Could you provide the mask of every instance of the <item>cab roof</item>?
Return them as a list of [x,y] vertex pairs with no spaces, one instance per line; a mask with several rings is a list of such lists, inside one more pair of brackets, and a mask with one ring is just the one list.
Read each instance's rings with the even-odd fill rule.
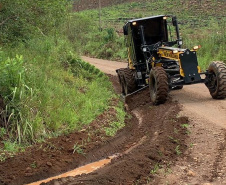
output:
[[136,21],[137,22],[146,20],[158,18],[165,17],[165,15],[159,15],[155,16],[147,17],[142,18],[129,20],[125,25],[125,26],[128,25],[128,24]]

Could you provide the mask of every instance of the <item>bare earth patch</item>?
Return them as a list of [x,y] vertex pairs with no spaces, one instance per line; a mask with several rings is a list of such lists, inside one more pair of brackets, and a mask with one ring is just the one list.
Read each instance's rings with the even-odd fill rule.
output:
[[[28,149],[23,153],[8,159],[4,162],[0,163],[0,184],[24,184],[40,180],[75,168],[116,154],[118,155],[109,165],[93,173],[79,177],[62,179],[56,182],[62,184],[68,184],[73,182],[75,184],[85,182],[85,184],[130,184],[138,182],[143,183],[152,181],[155,173],[156,167],[161,168],[173,165],[174,161],[181,155],[177,154],[176,149],[179,144],[179,151],[184,152],[187,147],[184,143],[187,137],[186,128],[181,127],[181,125],[187,123],[187,119],[182,117],[177,117],[180,110],[178,104],[169,100],[166,104],[156,107],[151,105],[148,95],[148,91],[143,91],[132,98],[131,105],[129,104],[128,116],[126,120],[126,126],[121,130],[112,138],[106,137],[100,128],[114,115],[114,111],[106,112],[98,117],[90,126],[81,131],[49,140],[45,143],[38,144]],[[83,148],[83,154],[73,153],[73,148],[75,144],[81,145],[87,141]],[[132,112],[134,108],[139,108],[140,115],[143,117],[142,122],[140,125],[138,119]],[[109,76],[117,91],[119,85],[115,76]],[[55,183],[53,180],[50,184]]]
[[[127,106],[128,108],[128,114],[131,114],[131,118],[126,120],[126,127],[117,133],[117,135],[99,148],[98,152],[105,153],[106,158],[109,154],[110,149],[114,154],[119,153],[118,157],[114,158],[111,163],[100,169],[90,174],[86,175],[65,178],[52,181],[46,184],[88,184],[92,185],[99,184],[137,184],[156,183],[155,176],[161,169],[165,174],[169,173],[170,168],[185,151],[188,147],[184,144],[188,135],[186,134],[187,130],[183,125],[187,125],[188,121],[186,117],[177,117],[180,109],[178,104],[169,99],[167,103],[157,107],[152,105],[150,102],[148,89],[146,89],[131,98]],[[113,76],[111,78],[114,84],[116,83],[117,77]],[[139,109],[139,116],[138,116],[132,112]]]

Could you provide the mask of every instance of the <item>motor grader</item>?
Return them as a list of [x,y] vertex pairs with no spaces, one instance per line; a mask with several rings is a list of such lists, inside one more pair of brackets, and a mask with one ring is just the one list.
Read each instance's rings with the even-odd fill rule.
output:
[[198,64],[197,55],[196,53],[200,46],[195,46],[191,49],[182,49],[182,40],[179,31],[178,22],[176,16],[159,15],[155,16],[130,20],[124,25],[123,29],[128,49],[128,67],[119,69],[116,70],[121,86],[121,91],[124,96],[128,96],[137,92],[149,86],[151,101],[156,105],[163,103],[167,100],[169,90],[174,89],[182,89],[184,85],[187,85],[201,83],[205,83],[213,99],[222,99],[226,98],[226,65],[222,62],[212,62],[209,67],[205,72],[202,72]]

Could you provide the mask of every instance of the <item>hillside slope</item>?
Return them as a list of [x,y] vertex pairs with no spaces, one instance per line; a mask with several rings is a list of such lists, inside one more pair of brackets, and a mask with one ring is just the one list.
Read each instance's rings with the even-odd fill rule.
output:
[[95,9],[99,8],[99,1],[101,6],[101,7],[105,7],[115,5],[129,2],[133,2],[137,0],[99,0],[101,1],[97,0],[76,0],[74,3],[74,10],[76,11],[80,11],[90,9]]
[[[226,15],[225,11],[226,7],[226,1],[218,0],[213,1],[207,0],[175,0],[171,1],[163,0],[154,1],[134,0],[118,1],[111,1],[101,0],[101,4],[104,6],[108,6],[101,9],[101,18],[98,9],[98,1],[81,0],[75,2],[74,6],[77,7],[77,12],[74,13],[74,19],[80,21],[79,26],[83,30],[74,31],[72,37],[76,42],[77,48],[82,55],[90,56],[94,57],[121,61],[122,60],[126,60],[127,56],[127,52],[122,31],[122,27],[128,19],[144,17],[163,14],[170,15],[177,15],[179,22],[180,32],[184,42],[183,48],[191,48],[195,45],[201,45],[202,47],[198,52],[199,64],[204,71],[211,61],[217,60],[226,62],[226,59],[224,54],[226,42],[225,29]],[[79,11],[83,9],[88,9],[90,10]]]
[[[178,0],[180,1],[174,0],[169,3],[170,2],[166,0],[162,2],[164,2],[164,9],[169,9],[172,5],[179,9],[174,13],[178,13],[182,10],[177,7],[181,5],[186,6],[187,6],[188,9],[192,9],[196,12],[202,13],[213,12],[218,15],[221,16],[225,17],[225,10],[226,2],[223,0],[214,0],[216,1],[208,0]],[[90,9],[98,9],[99,7],[99,1],[102,8],[103,7],[109,7],[120,4],[127,3],[138,2],[142,4],[143,8],[147,8],[149,7],[151,2],[152,3],[154,4],[158,3],[158,0],[108,0],[75,0],[74,3],[74,10],[76,11],[80,11]],[[162,6],[159,6],[159,10],[163,8]],[[215,4],[214,5],[214,6],[211,5]]]

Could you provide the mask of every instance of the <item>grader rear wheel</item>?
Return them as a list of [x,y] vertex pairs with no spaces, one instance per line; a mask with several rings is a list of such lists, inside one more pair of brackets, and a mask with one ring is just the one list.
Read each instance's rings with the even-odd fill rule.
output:
[[155,106],[156,105],[157,105],[165,102],[167,98],[169,89],[168,80],[167,75],[165,71],[162,67],[155,67],[151,70],[149,78],[149,87],[151,100]]
[[118,70],[118,75],[119,81],[121,85],[122,94],[125,95],[127,95],[137,90],[137,86],[134,73],[135,73],[134,71],[128,68],[123,68]]
[[222,62],[221,62],[215,61],[217,62],[213,62],[209,65],[208,72],[209,73],[206,77],[206,83],[205,83],[208,88],[211,95],[213,99],[222,99],[226,98],[226,65]]
[[123,82],[125,91],[125,95],[127,95],[133,92],[137,89],[137,86],[135,78],[134,71],[128,68],[124,68],[123,71]]

